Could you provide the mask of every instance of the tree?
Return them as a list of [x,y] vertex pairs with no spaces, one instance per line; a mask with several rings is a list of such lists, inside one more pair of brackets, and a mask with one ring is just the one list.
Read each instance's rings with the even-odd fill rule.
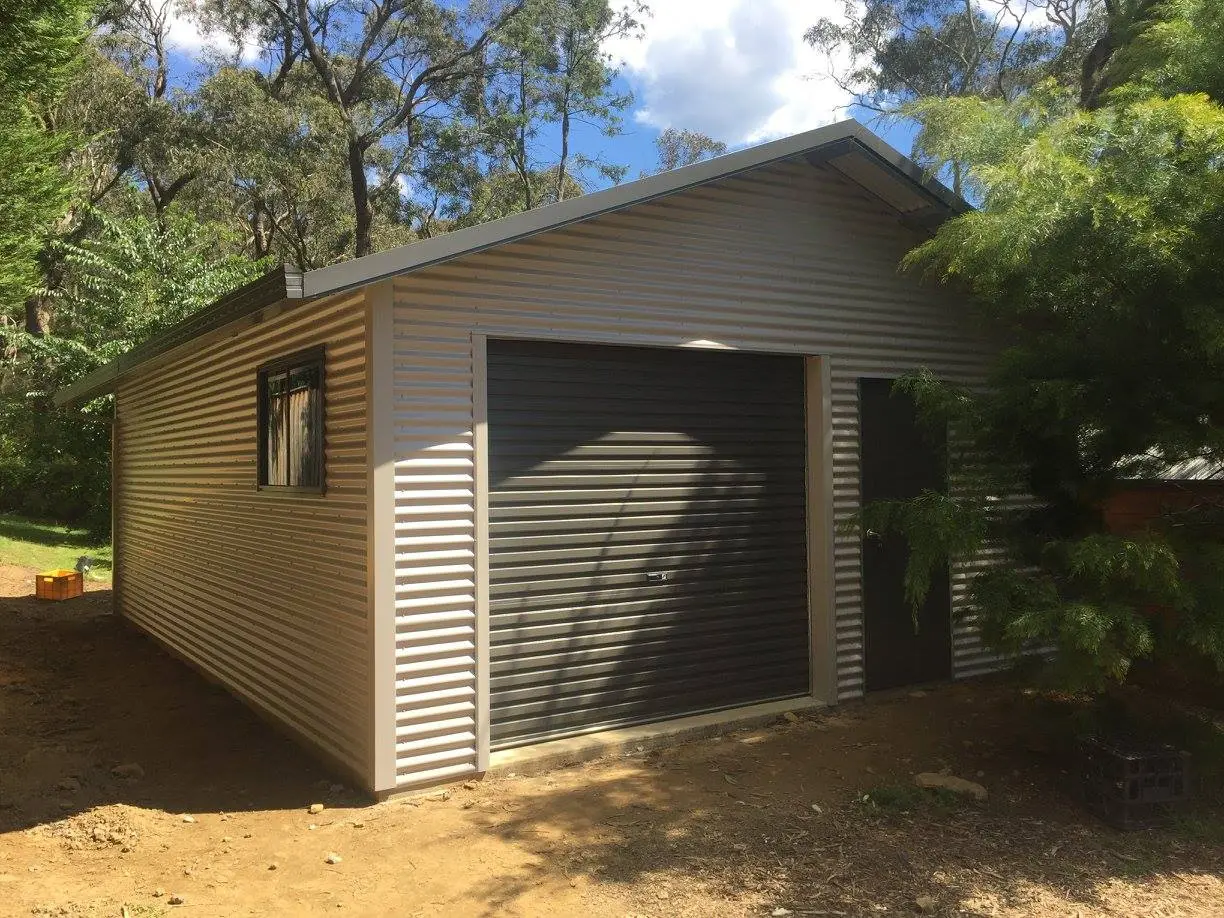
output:
[[[599,158],[571,153],[571,135],[576,122],[595,127],[605,136],[616,136],[621,130],[620,114],[633,101],[631,96],[613,89],[617,72],[602,49],[607,40],[636,33],[641,27],[633,15],[640,9],[615,11],[606,0],[533,0],[504,32],[486,62],[488,75],[478,131],[487,138],[480,153],[489,160],[488,168],[472,172],[471,207],[459,200],[458,207],[470,214],[479,212],[478,199],[508,201],[503,186],[507,175],[517,175],[523,210],[583,193],[591,176],[608,181],[620,181],[626,170]],[[482,186],[489,179],[499,187],[491,196]]]
[[727,145],[699,132],[668,127],[656,138],[655,142],[658,158],[658,171],[663,172],[689,165],[710,157],[722,155],[727,152]]
[[[956,97],[924,99],[906,110],[922,125],[918,143],[931,158],[965,163],[965,181],[980,208],[948,222],[906,258],[908,267],[969,291],[979,317],[1004,346],[983,392],[954,391],[923,374],[906,381],[929,417],[959,432],[965,449],[955,493],[865,508],[865,525],[905,532],[913,548],[906,580],[912,600],[922,598],[933,565],[972,556],[988,543],[1005,548],[1012,559],[972,578],[972,598],[989,637],[1004,650],[1017,651],[1033,643],[1057,645],[1062,676],[1092,688],[1125,678],[1135,660],[1162,653],[1205,658],[1224,671],[1224,512],[1206,503],[1135,536],[1105,531],[1099,504],[1118,484],[1192,457],[1224,462],[1224,271],[1217,253],[1224,230],[1224,115],[1219,98],[1197,91],[1198,74],[1218,72],[1215,60],[1196,58],[1200,30],[1219,14],[1212,4],[1177,2],[1142,12],[1147,25],[1136,26],[1136,7],[1120,8],[1105,30],[1110,54],[1087,65],[1093,79],[1079,86],[1040,85],[1010,100]],[[1019,492],[1032,498],[1019,504],[998,498]]]
[[[620,133],[620,115],[632,102],[632,95],[616,92],[613,85],[617,74],[603,48],[610,39],[641,34],[639,18],[646,8],[641,2],[616,12],[606,0],[556,0],[554,11],[545,10],[544,26],[556,30],[543,66],[548,75],[543,96],[546,115],[559,124],[560,146],[553,193],[554,200],[565,200],[572,171],[570,146],[572,126],[575,121],[596,125],[606,137]],[[588,157],[578,160],[579,172],[593,168],[606,179],[619,182],[625,170]]]
[[[90,3],[85,0],[12,0],[0,16],[0,171],[0,293],[8,317],[13,305],[24,302],[30,289],[37,286],[40,274],[38,258],[45,238],[71,199],[72,188],[60,164],[69,138],[50,129],[42,113],[54,104],[69,78],[83,40]],[[42,332],[37,310],[25,309],[24,322],[31,334]]]
[[101,400],[81,411],[57,408],[50,399],[55,390],[110,360],[239,285],[255,278],[270,266],[233,253],[239,248],[223,227],[206,225],[173,206],[155,218],[148,213],[141,190],[129,187],[112,206],[127,206],[133,215],[117,218],[101,213],[95,216],[93,233],[79,243],[59,242],[65,281],[54,334],[33,336],[16,333],[4,364],[0,400],[0,506],[33,516],[82,523],[103,534],[109,527],[110,399]]
[[[853,97],[854,104],[886,120],[903,117],[907,105],[924,98],[967,97],[1010,100],[1048,78],[1070,86],[1080,81],[1083,63],[1102,35],[1106,5],[1112,0],[869,0],[865,3],[846,2],[843,17],[820,19],[805,35],[806,41],[842,65],[832,68],[830,76]],[[959,164],[950,163],[953,189],[961,193]]]
[[161,214],[200,173],[208,145],[187,106],[184,92],[171,86],[168,45],[170,0],[109,0],[98,5],[89,41],[82,47],[63,92],[43,106],[40,116],[50,132],[73,141],[65,145],[60,167],[70,178],[75,194],[61,210],[52,232],[42,236],[39,254],[40,279],[25,304],[27,331],[44,335],[51,327],[55,305],[61,295],[64,271],[61,242],[78,243],[95,228],[93,221],[105,199],[134,181],[144,191],[155,214]]
[[495,10],[480,4],[465,8],[423,0],[367,0],[361,3],[315,3],[308,0],[204,0],[199,6],[206,20],[241,40],[254,28],[263,47],[280,55],[280,68],[291,68],[299,58],[309,64],[325,97],[342,125],[354,223],[354,254],[359,257],[373,251],[375,213],[378,202],[398,204],[400,176],[411,176],[431,147],[472,100],[472,89],[485,78],[484,55],[501,31],[521,12],[526,0],[511,0]]
[[343,125],[332,107],[315,90],[314,74],[301,63],[269,76],[254,69],[226,64],[203,81],[190,102],[208,137],[210,151],[198,180],[186,190],[183,201],[199,218],[232,225],[242,233],[240,249],[255,260],[271,255],[309,270],[343,259],[353,248],[354,228]]

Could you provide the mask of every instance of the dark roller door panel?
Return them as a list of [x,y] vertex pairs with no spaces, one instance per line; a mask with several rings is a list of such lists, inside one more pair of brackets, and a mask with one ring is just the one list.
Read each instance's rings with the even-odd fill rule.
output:
[[568,734],[799,695],[808,693],[804,400],[803,359],[716,352],[493,341],[488,346],[492,746],[502,748]]

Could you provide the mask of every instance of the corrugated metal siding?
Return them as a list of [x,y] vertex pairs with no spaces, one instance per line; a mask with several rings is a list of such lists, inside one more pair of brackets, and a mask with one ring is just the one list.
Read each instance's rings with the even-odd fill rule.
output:
[[[986,350],[939,294],[897,274],[898,260],[917,240],[885,207],[838,174],[802,163],[783,163],[409,274],[395,281],[396,376],[399,681],[399,776],[406,784],[475,770],[475,612],[473,434],[473,334],[661,346],[715,346],[782,354],[827,355],[831,360],[836,519],[843,522],[859,507],[857,377],[892,376],[923,366],[960,383],[980,379]],[[850,698],[862,693],[863,659],[858,536],[839,533],[835,539],[836,615],[839,698]]]
[[[119,384],[117,396],[118,500],[116,539],[122,562],[117,599],[123,615],[367,782],[370,771],[371,696],[366,574],[367,515],[365,303],[360,293],[295,309]],[[325,345],[325,494],[314,495],[257,490],[256,367],[265,362],[317,344]]]
[[492,741],[495,749],[613,726],[805,695],[809,689],[805,482],[804,365],[802,358],[722,352],[494,340],[488,341],[491,605],[490,613]]

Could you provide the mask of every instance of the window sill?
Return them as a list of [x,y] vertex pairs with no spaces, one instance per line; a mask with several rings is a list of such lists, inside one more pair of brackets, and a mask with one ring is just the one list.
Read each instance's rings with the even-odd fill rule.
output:
[[279,494],[309,496],[324,496],[327,490],[321,486],[310,487],[294,486],[259,485],[255,488],[259,492],[264,492],[272,494]]

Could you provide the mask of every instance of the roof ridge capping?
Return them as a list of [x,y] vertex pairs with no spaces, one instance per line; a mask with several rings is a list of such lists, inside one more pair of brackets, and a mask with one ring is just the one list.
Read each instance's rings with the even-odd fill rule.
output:
[[849,119],[620,185],[450,233],[305,272],[287,264],[234,291],[55,394],[56,405],[80,404],[113,390],[118,378],[152,359],[287,300],[309,300],[338,293],[585,220],[785,160],[802,157],[814,165],[836,169],[841,175],[893,208],[909,226],[927,231],[951,216],[971,209],[960,197],[854,119]]

